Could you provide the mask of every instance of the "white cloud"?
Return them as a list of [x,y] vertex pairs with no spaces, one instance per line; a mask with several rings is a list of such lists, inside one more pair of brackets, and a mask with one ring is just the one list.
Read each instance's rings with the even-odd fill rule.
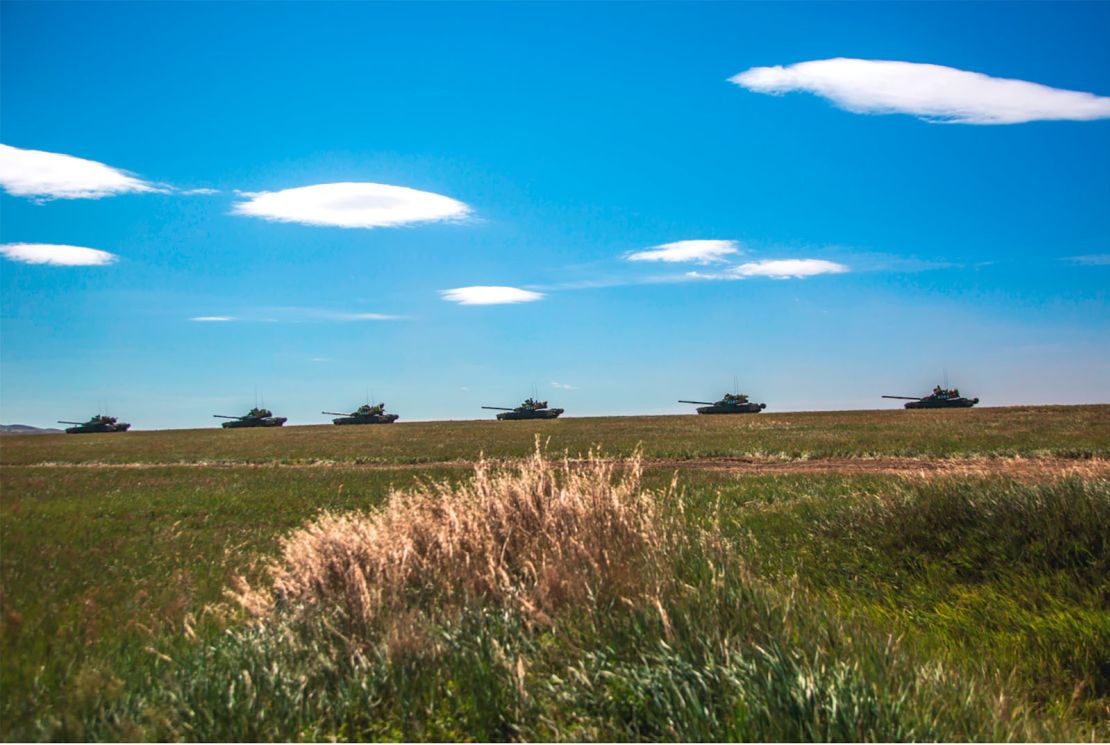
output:
[[360,182],[356,183],[347,182],[314,185],[271,192],[241,193],[248,201],[237,203],[232,210],[234,214],[252,216],[274,221],[352,228],[390,227],[419,222],[457,220],[468,216],[471,210],[466,204],[442,195],[393,185]]
[[281,323],[299,323],[319,321],[338,322],[381,321],[404,320],[405,316],[368,312],[353,312],[319,308],[297,307],[258,308],[262,313],[258,316],[248,312],[245,316],[198,316],[189,320],[204,322],[223,322],[232,321]]
[[504,286],[471,286],[444,290],[440,292],[442,299],[464,305],[477,305],[510,304],[536,301],[543,298],[545,294],[517,288]]
[[776,279],[804,278],[824,274],[849,272],[849,268],[843,264],[817,259],[776,259],[750,262],[731,267],[719,274],[703,274],[691,271],[687,276],[698,279],[744,279],[754,277],[764,277]]
[[119,257],[111,253],[97,249],[68,245],[15,243],[0,245],[0,253],[9,259],[30,264],[44,264],[60,266],[96,266],[114,263]]
[[193,188],[195,189],[182,190],[178,193],[189,196],[194,195],[213,195],[221,193],[218,189],[205,188]]
[[552,382],[551,384],[554,388],[573,391],[579,389],[575,386],[571,385],[557,382]]
[[702,264],[724,261],[726,256],[739,253],[739,247],[736,241],[728,240],[686,240],[659,245],[642,251],[627,254],[626,259],[630,261],[677,262],[694,262]]
[[1073,263],[1084,266],[1099,266],[1110,265],[1110,254],[1089,254],[1070,257],[1067,260]]
[[1059,89],[1020,80],[1000,78],[938,65],[906,62],[837,58],[799,63],[787,66],[755,67],[731,77],[729,81],[756,92],[778,95],[793,91],[804,91],[826,98],[839,107],[853,112],[871,114],[906,113],[930,121],[970,124],[1009,124],[1043,120],[1090,120],[1110,118],[1110,98],[1083,92]]
[[99,198],[132,192],[163,192],[165,188],[147,182],[105,164],[68,155],[34,150],[28,150],[0,144],[0,185],[11,195],[41,199],[56,198],[60,199]]

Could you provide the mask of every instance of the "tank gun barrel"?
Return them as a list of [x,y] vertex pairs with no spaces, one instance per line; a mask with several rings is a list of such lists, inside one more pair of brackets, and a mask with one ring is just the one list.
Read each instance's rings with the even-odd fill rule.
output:
[[707,405],[715,405],[714,403],[710,402],[697,401],[685,400],[679,400],[680,403],[696,404]]
[[248,418],[242,416],[220,415],[212,415],[216,418],[235,419],[241,419]]
[[75,425],[80,425],[85,424],[84,422],[80,422],[61,420],[57,420],[58,422],[59,423]]
[[326,415],[341,416],[351,416],[351,413],[346,413],[334,412],[322,411],[321,413]]
[[907,400],[921,400],[921,397],[913,396],[903,396],[883,395],[882,398],[894,399]]
[[485,406],[480,407],[484,409],[507,411],[512,411],[515,409],[505,407]]

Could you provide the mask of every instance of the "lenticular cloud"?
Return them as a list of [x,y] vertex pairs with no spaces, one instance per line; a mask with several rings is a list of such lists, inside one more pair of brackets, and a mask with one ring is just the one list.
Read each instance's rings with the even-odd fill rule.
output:
[[759,277],[766,277],[778,279],[802,278],[824,274],[848,272],[848,267],[838,263],[817,259],[779,259],[744,263],[730,269],[728,274],[736,278]]
[[94,266],[114,263],[118,257],[112,253],[91,248],[67,245],[14,243],[0,245],[0,254],[11,260],[32,264],[42,264],[60,266]]
[[28,150],[0,144],[0,184],[10,195],[40,199],[94,199],[132,192],[157,192],[166,190],[102,163],[63,154],[34,150]]
[[252,216],[275,221],[350,228],[392,227],[413,223],[462,219],[471,213],[466,204],[442,195],[393,185],[361,182],[347,182],[315,185],[247,195],[248,201],[237,203],[232,210],[235,214]]
[[694,262],[703,264],[724,261],[726,256],[740,252],[737,243],[731,240],[686,240],[664,244],[626,255],[628,261],[642,261],[675,263],[680,262]]
[[733,280],[760,277],[775,279],[799,279],[826,274],[836,274],[850,271],[846,265],[819,259],[806,258],[802,259],[772,259],[748,262],[730,267],[717,274],[705,274],[697,272],[686,273],[686,277],[692,279],[719,280]]
[[479,305],[510,304],[536,301],[543,298],[544,294],[518,288],[506,286],[471,286],[440,291],[442,299],[464,305]]
[[731,77],[729,81],[754,92],[778,95],[793,91],[804,91],[826,98],[839,107],[856,113],[877,114],[905,113],[930,121],[969,124],[1011,124],[1042,120],[1092,120],[1110,118],[1110,98],[1084,92],[1060,89],[1020,80],[1000,78],[938,65],[906,62],[838,58],[798,63],[786,66],[755,67]]

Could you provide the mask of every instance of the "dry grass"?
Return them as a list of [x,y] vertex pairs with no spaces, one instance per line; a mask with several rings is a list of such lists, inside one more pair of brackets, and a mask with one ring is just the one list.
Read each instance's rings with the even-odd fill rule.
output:
[[324,514],[283,539],[280,556],[270,568],[272,588],[240,588],[238,598],[249,611],[263,615],[276,611],[306,617],[336,613],[357,633],[376,636],[403,635],[396,622],[410,627],[417,616],[440,616],[475,604],[513,608],[539,624],[569,606],[607,607],[609,603],[655,601],[667,576],[666,559],[685,532],[672,529],[674,521],[661,514],[658,495],[642,488],[639,455],[621,464],[619,476],[613,462],[596,457],[575,463],[547,459],[538,445],[534,454],[521,462],[496,467],[480,460],[470,481],[459,484],[440,482],[391,494],[382,508],[367,514]]

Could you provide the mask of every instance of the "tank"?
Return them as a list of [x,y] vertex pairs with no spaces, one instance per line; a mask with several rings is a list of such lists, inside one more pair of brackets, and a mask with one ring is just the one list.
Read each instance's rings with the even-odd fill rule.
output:
[[961,396],[958,388],[949,389],[938,386],[934,387],[932,393],[924,397],[919,397],[884,395],[883,398],[905,400],[909,401],[904,405],[906,409],[960,408],[969,408],[979,403],[979,398],[968,398]]
[[348,414],[324,411],[323,414],[336,416],[332,424],[339,425],[382,424],[392,423],[398,419],[398,414],[384,413],[384,402],[374,405],[364,404],[354,411]]
[[275,417],[269,409],[255,407],[251,409],[245,416],[212,415],[216,418],[221,418],[231,420],[220,424],[224,428],[280,427],[288,420],[284,417]]
[[131,424],[118,421],[116,417],[97,414],[84,423],[59,420],[59,423],[74,425],[65,429],[65,433],[70,434],[95,433],[124,432],[128,430]]
[[519,406],[515,408],[485,406],[481,407],[485,409],[502,411],[495,417],[499,420],[555,419],[563,413],[565,409],[557,408],[548,408],[547,401],[539,401],[533,398],[528,398]]
[[766,408],[766,404],[750,402],[748,396],[744,394],[732,394],[726,393],[721,400],[714,403],[688,400],[680,400],[679,403],[702,404],[697,410],[698,414],[706,415],[717,414],[729,414],[758,413]]

